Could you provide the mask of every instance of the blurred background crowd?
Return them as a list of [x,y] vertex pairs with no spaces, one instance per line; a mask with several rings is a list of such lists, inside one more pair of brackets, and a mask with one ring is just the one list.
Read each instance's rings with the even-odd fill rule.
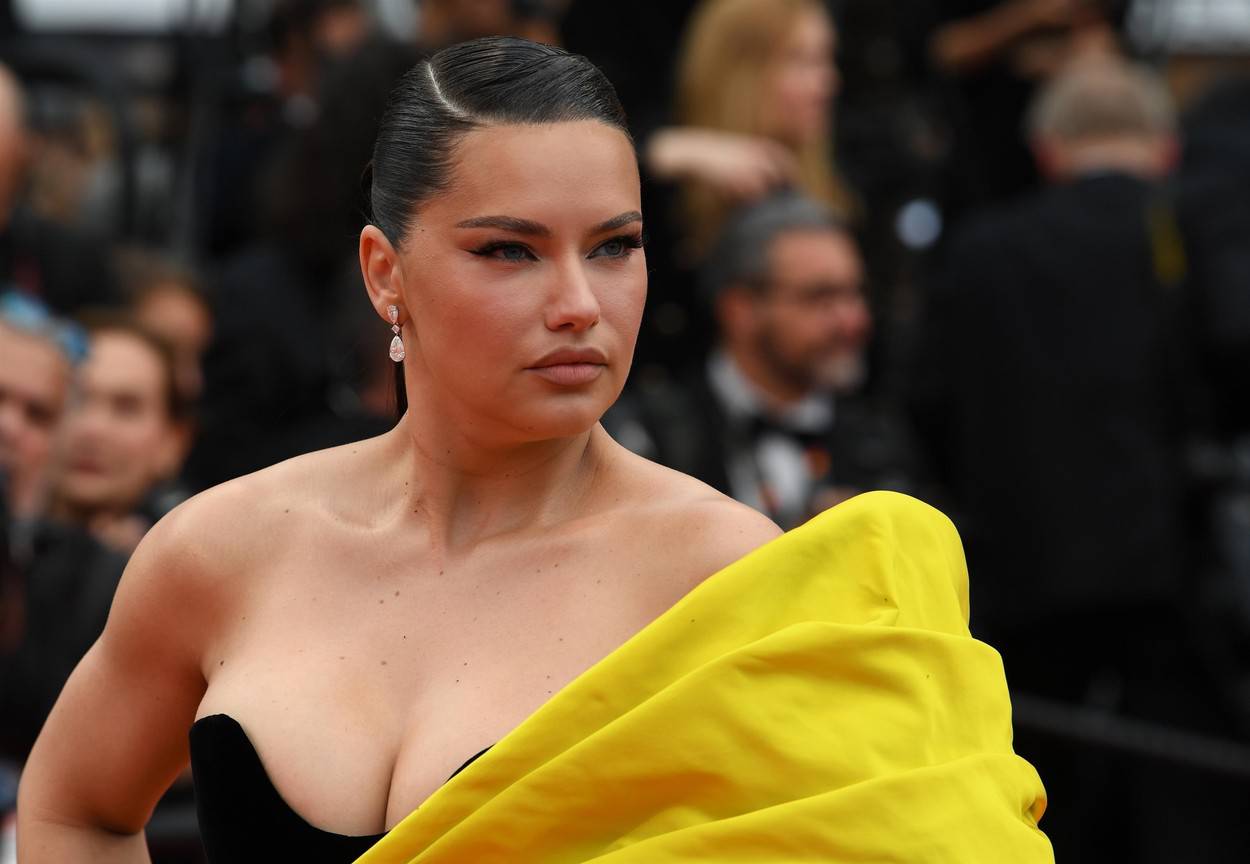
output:
[[[20,766],[62,684],[101,628],[127,556],[156,519],[191,493],[290,456],[386,431],[396,420],[388,330],[365,301],[355,250],[367,209],[361,181],[390,83],[423,55],[465,38],[505,34],[560,44],[597,62],[617,87],[630,119],[641,166],[651,291],[629,389],[603,422],[629,448],[703,479],[790,527],[857,492],[885,487],[918,495],[951,515],[965,541],[972,579],[972,631],[1002,651],[1013,695],[1017,751],[1038,767],[1052,800],[1043,823],[1061,862],[1250,861],[1250,398],[1250,0],[675,0],[633,4],[550,0],[0,0],[0,814],[12,809]],[[156,864],[201,861],[189,788],[179,783],[155,813],[149,835]],[[0,846],[12,855],[11,818]]]

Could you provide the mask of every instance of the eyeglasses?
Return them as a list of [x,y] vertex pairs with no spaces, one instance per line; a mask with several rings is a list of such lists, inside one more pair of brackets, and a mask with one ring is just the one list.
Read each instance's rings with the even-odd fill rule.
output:
[[761,283],[762,291],[760,297],[766,301],[796,306],[815,311],[823,311],[849,304],[861,304],[866,301],[859,285],[833,282],[817,282],[788,284],[777,281],[766,281]]

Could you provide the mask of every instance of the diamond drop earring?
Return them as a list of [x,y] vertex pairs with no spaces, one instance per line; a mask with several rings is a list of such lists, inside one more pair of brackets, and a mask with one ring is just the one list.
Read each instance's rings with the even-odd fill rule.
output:
[[392,332],[395,334],[390,345],[389,353],[390,359],[397,363],[401,362],[405,357],[405,350],[400,335],[400,327],[398,324],[398,307],[395,305],[388,305],[388,313],[392,326]]

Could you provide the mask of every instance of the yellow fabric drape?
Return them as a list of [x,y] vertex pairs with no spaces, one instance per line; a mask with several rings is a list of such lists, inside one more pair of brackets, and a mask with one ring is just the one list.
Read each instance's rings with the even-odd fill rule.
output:
[[671,862],[948,862],[962,864],[1029,864],[1054,861],[1051,846],[1036,824],[1045,806],[1044,790],[1033,767],[1013,753],[1008,695],[999,654],[969,636],[966,567],[956,529],[941,513],[913,499],[893,493],[869,493],[841,504],[711,576],[630,640],[565,687],[483,756],[442,787],[361,858],[357,864],[473,862],[660,864]]

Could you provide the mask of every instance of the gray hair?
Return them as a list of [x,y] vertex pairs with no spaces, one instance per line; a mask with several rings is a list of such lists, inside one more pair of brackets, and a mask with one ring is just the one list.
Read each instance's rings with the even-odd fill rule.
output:
[[733,212],[704,260],[700,274],[700,282],[705,298],[712,302],[729,286],[741,286],[761,291],[770,274],[770,249],[779,235],[799,231],[824,231],[844,233],[848,230],[846,222],[832,208],[794,192],[783,192]]
[[1074,62],[1045,86],[1031,107],[1028,117],[1028,133],[1032,139],[1055,139],[1072,142],[1103,138],[1163,136],[1174,134],[1177,128],[1176,111],[1163,79],[1147,67],[1118,59],[1100,58]]

